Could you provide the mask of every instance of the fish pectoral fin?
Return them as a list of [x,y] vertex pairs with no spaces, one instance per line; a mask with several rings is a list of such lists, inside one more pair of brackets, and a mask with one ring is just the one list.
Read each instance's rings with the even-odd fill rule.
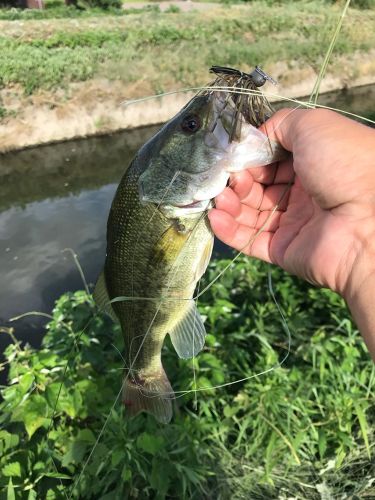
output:
[[172,224],[162,233],[160,237],[155,244],[153,250],[152,265],[155,267],[167,262],[169,265],[173,265],[176,259],[179,255],[185,244],[188,239],[188,233],[179,233],[174,225]]
[[105,312],[111,317],[113,321],[118,322],[118,319],[112,306],[110,302],[110,298],[108,292],[105,279],[104,271],[102,271],[98,279],[93,293],[93,297],[95,302],[99,308]]
[[204,347],[206,333],[203,321],[192,298],[189,303],[189,304],[183,317],[173,329],[169,332],[172,343],[179,357],[185,359],[195,357]]
[[194,282],[197,283],[201,278],[205,272],[210,261],[212,253],[214,241],[214,237],[210,238],[205,247],[201,257],[197,264],[194,275]]

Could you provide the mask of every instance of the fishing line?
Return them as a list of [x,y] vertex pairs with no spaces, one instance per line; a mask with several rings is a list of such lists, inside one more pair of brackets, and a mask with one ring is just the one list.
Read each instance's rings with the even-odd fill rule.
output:
[[[169,392],[165,392],[155,395],[144,394],[140,386],[140,390],[145,397],[152,398],[156,398],[162,396],[172,396],[177,394],[181,397],[192,392],[198,392],[217,389],[248,380],[255,377],[260,376],[273,370],[281,366],[286,360],[290,354],[291,334],[286,322],[285,318],[281,311],[276,299],[272,287],[271,290],[271,295],[281,315],[283,321],[283,325],[287,332],[288,336],[288,348],[287,353],[282,360],[270,368],[262,372],[234,381],[214,386],[199,388],[195,388],[192,390],[184,390]],[[249,245],[254,242],[257,237],[263,232],[266,225],[279,206],[282,200],[289,190],[291,186],[291,183],[289,183],[282,194],[277,205],[273,209],[259,230],[251,237],[243,248],[245,248]],[[192,299],[196,300],[212,286],[230,267],[238,258],[243,252],[239,251],[229,264],[200,292],[197,293]],[[163,299],[159,304],[158,308],[150,325],[137,352],[130,369],[135,362],[145,341],[146,337],[149,333],[158,313],[163,302]],[[188,298],[183,299],[179,299],[172,297],[167,297],[166,300],[192,300]],[[134,300],[134,298],[124,298],[122,299]],[[114,299],[114,301],[119,301],[119,298]],[[128,379],[125,378],[124,383]],[[271,283],[269,280],[269,286]],[[148,300],[146,297],[144,300]]]
[[77,255],[72,248],[66,248],[61,251],[63,253],[69,252],[72,256],[74,260],[76,266],[78,270],[84,285],[85,289],[86,292],[88,296],[91,296],[87,282],[81,266],[78,260]]
[[[199,297],[212,286],[215,281],[217,281],[227,270],[233,263],[241,255],[242,251],[239,251],[238,253],[227,267],[199,293],[192,298],[179,298],[165,296],[164,300],[143,297],[138,299],[160,301],[157,310],[143,338],[142,341],[135,356],[129,367],[129,371],[131,371],[146,340],[164,300],[198,300]],[[262,233],[268,222],[276,212],[283,198],[289,190],[291,183],[289,183],[279,199],[278,204],[275,205],[269,216],[266,219],[260,229],[252,236],[243,248],[246,248],[248,245],[252,244],[262,231]],[[182,253],[180,253],[172,265],[172,269],[175,267],[175,273],[170,277],[168,285],[167,285],[167,291],[171,287],[172,282],[179,268],[178,264],[179,257],[181,257]],[[142,387],[140,386],[139,389],[142,394],[146,397],[149,397],[149,398],[160,397],[160,396],[172,396],[176,394],[176,391],[160,393],[159,395],[152,396],[152,395],[146,394],[142,391]],[[137,299],[135,297],[117,297],[110,302],[133,301]],[[191,233],[188,235],[187,242],[191,238],[194,230],[198,227],[198,220]],[[123,386],[128,379],[129,373],[128,376],[124,379]],[[207,213],[204,212],[202,215],[203,218],[207,216]],[[193,391],[183,391],[184,395]],[[182,391],[177,391],[177,393],[182,393]],[[237,383],[232,381],[230,384]],[[164,193],[163,198],[167,195]],[[173,180],[178,176],[174,176]],[[170,188],[171,184],[167,187]],[[291,110],[292,113],[294,110]],[[184,243],[185,246],[186,242]]]
[[[331,107],[307,103],[291,99],[286,98],[282,96],[278,96],[275,94],[270,94],[264,93],[264,95],[276,96],[283,100],[290,101],[297,103],[303,106],[310,107],[319,107],[327,109],[331,109],[335,111],[341,111]],[[106,421],[102,429],[99,434],[97,441],[99,441],[106,426],[110,415],[118,400],[120,396],[122,388],[121,389],[117,396],[110,412],[107,417]],[[89,456],[77,480],[74,484],[72,490],[73,494],[73,488],[78,484],[86,466],[91,457],[97,443],[96,443]],[[191,90],[199,90],[191,88],[192,89],[184,89],[173,92],[166,93],[161,95],[170,95]],[[362,119],[364,118],[352,113],[345,112],[341,110],[342,113],[351,116]],[[150,96],[150,97],[138,100],[133,100],[132,102],[138,102],[156,97],[154,96]],[[272,291],[271,295],[274,299],[274,295],[272,285],[272,281],[269,281],[269,286]],[[203,294],[207,287],[201,292],[197,292],[196,299]],[[290,330],[288,333],[289,348],[290,350]],[[255,94],[257,92],[251,91],[253,92],[248,91],[242,93],[247,94],[251,93]],[[364,120],[370,123],[375,123],[374,121],[369,119]],[[257,376],[261,375],[261,373],[245,379],[243,380]],[[270,368],[262,373],[264,373],[271,371]],[[221,387],[224,387],[229,384],[222,384]],[[228,89],[225,91],[233,92],[233,90]],[[237,256],[231,261],[234,262]],[[280,362],[283,363],[286,357]],[[160,98],[162,96],[155,96]],[[276,367],[281,364],[277,364]],[[224,274],[222,272],[220,275]],[[217,277],[215,281],[219,278]],[[202,89],[203,87],[198,88]],[[285,321],[285,318],[282,319]]]
[[124,368],[122,369],[129,370],[128,366],[127,368],[127,363],[120,350],[112,343],[110,345],[115,349],[120,356],[124,364]]
[[[197,410],[198,405],[197,394],[197,390],[196,392],[197,386],[196,374],[195,361],[195,335],[193,335],[193,355],[192,360],[193,376],[194,400],[193,407],[196,412]],[[198,308],[198,297],[195,301],[194,321],[193,326],[193,333],[195,330],[196,318],[198,311],[197,306]],[[199,290],[200,284],[200,280],[199,280],[197,285],[197,289]]]
[[[138,245],[141,237],[145,234],[147,228],[150,224],[153,218],[158,211],[163,201],[167,195],[173,183],[178,176],[180,172],[176,171],[169,185],[166,189],[163,195],[161,200],[157,206],[155,206],[154,210],[150,218],[143,229],[143,231],[138,234],[134,247],[134,249],[131,266],[131,291],[132,297],[134,294],[134,266],[136,251]],[[133,319],[134,311],[134,302],[131,306],[130,315]],[[131,349],[134,339],[132,338],[129,349],[129,357],[131,354]],[[131,363],[130,357],[129,362]],[[132,368],[130,366],[129,370]]]
[[[57,407],[70,361],[72,360],[75,348],[79,353],[78,341],[92,322],[95,316],[92,316],[77,336],[70,324],[62,320],[57,321],[61,324],[73,335],[73,345],[67,356],[67,360],[61,376],[61,380],[54,405],[52,411],[52,413],[46,435],[47,441],[49,440],[49,435],[53,427],[55,416],[57,412]],[[72,254],[75,264],[79,272],[83,282],[89,303],[93,303],[90,299],[91,295],[88,288],[87,282],[80,264],[78,260],[77,255],[72,249],[68,248],[63,250],[63,252],[67,251]],[[32,311],[10,318],[10,322],[18,320],[28,316],[35,316],[44,317],[50,320],[54,320],[53,315],[38,311]],[[48,447],[47,452],[51,460],[56,473],[60,473],[53,457],[52,451]],[[68,496],[61,478],[58,478],[63,491],[64,496],[68,499]]]
[[[262,95],[268,98],[268,97],[275,100],[272,102],[283,101],[291,102],[298,105],[298,107],[305,107],[311,109],[319,108],[333,111],[375,125],[375,120],[338,108],[308,101],[303,101],[295,98],[291,98],[278,94],[266,91],[262,91],[254,89],[245,89],[235,90],[231,87],[220,86],[215,87],[215,91],[221,92],[226,93],[224,92],[237,93],[247,95]],[[126,105],[134,104],[145,101],[181,93],[194,92],[205,90],[212,90],[212,87],[204,86],[196,87],[185,88],[160,94],[156,94],[133,100],[125,101]]]
[[[290,352],[291,339],[291,335],[284,316],[282,314],[283,326],[287,328],[288,340],[288,347],[287,352],[283,359],[275,365],[264,371],[238,380],[215,386],[199,388],[195,386],[193,390],[175,391],[167,393],[163,393],[153,396],[148,394],[144,394],[141,387],[139,387],[144,396],[151,398],[163,396],[172,396],[176,399],[192,392],[196,393],[208,390],[214,390],[245,381],[258,376],[261,376],[274,370],[282,365],[288,357]],[[256,237],[263,231],[270,218],[274,215],[282,200],[291,187],[291,182],[289,182],[281,196],[277,204],[273,209],[261,227],[243,248],[245,248],[255,241]],[[217,281],[239,256],[243,252],[239,251],[230,264],[208,285],[204,289],[203,291],[197,293],[197,294],[193,299],[197,300],[202,294],[210,288],[215,281]],[[158,306],[157,310],[151,323],[144,337],[132,363],[130,369],[134,365],[147,336],[150,331],[162,304],[162,300]],[[280,309],[272,289],[271,295],[276,304],[280,312]],[[124,379],[122,386],[123,387],[129,376],[130,371]],[[134,300],[134,297],[127,299]],[[204,217],[206,217],[207,213],[204,213]],[[178,260],[178,256],[176,260],[173,266]],[[121,300],[119,297],[115,301]],[[178,299],[172,298],[172,300],[180,300]],[[98,441],[93,445],[96,446]],[[176,265],[176,273],[178,268]],[[175,395],[179,393],[179,397]],[[289,112],[292,113],[294,109]],[[194,229],[198,226],[196,225]],[[118,398],[117,396],[116,403]],[[107,421],[106,419],[105,426]]]
[[327,51],[326,52],[324,60],[321,66],[319,74],[315,83],[309,100],[315,105],[317,104],[317,100],[319,95],[320,85],[325,75],[329,62],[331,56],[336,42],[339,34],[351,0],[346,0],[346,2],[343,9],[338,23],[336,24],[334,33],[332,37]]
[[[272,286],[272,282],[269,273],[268,278],[268,283],[272,300],[274,301],[281,316],[284,329],[286,330],[288,342],[287,352],[280,362],[277,363],[268,369],[241,379],[214,386],[200,387],[196,387],[192,390],[183,390],[173,391],[175,398],[182,397],[193,392],[195,393],[210,390],[214,390],[218,389],[246,381],[273,371],[277,368],[281,367],[289,356],[291,347],[291,333],[284,315],[276,299]],[[238,257],[243,253],[239,251],[229,264],[225,267],[223,271],[218,274],[211,283],[207,286],[192,299],[197,300],[199,297],[211,287],[213,283],[219,279],[230,267]],[[255,240],[264,229],[264,227],[277,209],[277,205],[262,226],[258,231],[248,242],[244,247],[245,248]],[[283,197],[287,193],[291,186],[287,186],[287,189],[284,190]],[[172,393],[162,393],[162,395],[172,395]],[[158,397],[158,395],[152,396],[150,395],[151,398]],[[251,333],[248,337],[252,337]]]
[[[163,301],[160,301],[153,318],[136,353],[134,358],[129,367],[124,366],[128,371],[127,375],[124,378],[119,391],[101,429],[90,453],[77,479],[73,484],[71,490],[71,496],[73,493],[74,489],[78,484],[106,428],[111,414],[117,403],[123,390],[125,384],[129,377],[145,341],[159,312]],[[211,390],[220,388],[250,379],[267,373],[282,365],[289,355],[290,347],[290,338],[289,340],[288,352],[281,361],[272,367],[264,371],[249,377],[246,377],[235,382],[230,382],[213,387],[207,388],[200,388],[194,387],[193,392],[196,394],[205,390]],[[253,242],[263,229],[268,221],[277,209],[278,206],[276,206],[258,232],[252,237]],[[165,396],[179,394],[181,397],[191,392],[191,390],[187,391],[176,391],[173,393],[162,393],[161,396]],[[204,291],[198,293],[195,298],[196,301],[208,288],[206,287]],[[177,172],[167,189],[171,189],[170,188],[178,174]],[[237,259],[241,252],[233,259],[233,263]],[[112,302],[120,301],[120,298],[115,298]],[[136,297],[130,297],[129,300],[134,300]],[[146,397],[153,397],[147,394]],[[176,273],[178,269],[178,266],[176,266]],[[178,257],[174,264],[178,261]],[[164,197],[167,196],[165,192]],[[282,198],[285,194],[283,192]],[[152,216],[149,221],[150,222],[153,216]],[[154,213],[156,213],[157,207]],[[159,395],[155,397],[161,397]],[[222,272],[220,276],[224,273]],[[219,278],[217,277],[215,281]]]
[[[280,314],[282,318],[284,328],[286,328],[288,336],[288,352],[281,362],[282,363],[284,362],[290,351],[291,335],[289,329],[282,311],[279,305],[276,300],[272,284],[272,278],[269,272],[268,279],[268,283],[271,296],[275,303]],[[206,287],[202,292],[197,292],[196,299],[209,288]],[[310,106],[306,103],[300,103],[303,105],[310,107],[316,107],[316,103],[312,106]],[[233,263],[240,253],[233,259],[232,263]],[[264,371],[263,373],[268,373],[271,369]],[[224,387],[229,384],[222,384],[221,387]],[[351,114],[349,115],[358,117],[358,115]],[[319,106],[320,107],[325,107],[326,109],[330,109],[329,107]],[[249,377],[243,380],[247,380],[252,377]],[[372,123],[372,120],[366,120]],[[272,213],[273,214],[276,210],[275,208]],[[280,366],[280,363],[276,365],[276,366]],[[198,389],[201,390],[208,390],[206,389]],[[347,6],[349,3],[347,1]],[[224,274],[222,272],[220,275]],[[219,278],[217,277],[215,281]],[[214,281],[210,284],[212,285]],[[217,388],[221,386],[217,386]],[[316,96],[317,99],[317,93]],[[172,92],[175,93],[177,92]],[[163,94],[166,95],[168,94]],[[213,388],[208,388],[211,389]]]
[[[54,405],[52,411],[52,413],[46,435],[47,442],[48,442],[50,433],[53,427],[55,416],[57,412],[57,407],[60,396],[65,379],[69,364],[73,356],[74,348],[79,349],[77,343],[94,318],[93,316],[88,321],[76,339],[76,334],[73,330],[70,325],[62,320],[58,320],[62,324],[73,334],[73,345],[69,353],[61,376],[61,380]],[[54,320],[54,317],[46,313],[35,311],[28,312],[9,319],[10,322],[18,320],[28,316],[39,316]],[[52,451],[50,448],[46,448],[47,453],[51,460],[56,473],[60,473],[53,457]],[[67,499],[69,498],[66,492],[65,487],[60,477],[58,479],[63,490],[64,495]]]
[[[124,378],[121,385],[120,389],[110,410],[107,415],[104,423],[101,429],[90,453],[82,468],[77,480],[76,480],[71,489],[71,494],[69,498],[70,499],[73,493],[74,488],[77,486],[90,460],[92,455],[98,444],[106,428],[109,421],[110,416],[116,405],[123,391],[124,386],[130,375],[130,371],[137,359],[143,345],[145,339],[142,342],[135,356],[134,360],[130,363],[129,370],[128,374]],[[160,303],[149,326],[145,334],[145,338],[147,337],[148,334],[151,329],[152,325],[156,318],[156,317],[160,309],[161,305]]]
[[122,393],[123,387],[124,382],[123,382],[113,404],[112,405],[107,415],[104,423],[101,429],[90,453],[88,457],[84,463],[83,467],[76,481],[73,483],[68,500],[72,499],[73,492],[75,487],[77,487],[85,470],[104,432],[106,428],[112,413]]
[[[101,429],[90,453],[87,459],[84,464],[82,469],[77,479],[73,484],[71,490],[71,494],[69,498],[72,496],[74,489],[79,483],[80,479],[82,476],[106,428],[109,421],[110,416],[116,405],[123,391],[125,384],[129,378],[132,372],[133,367],[137,359],[145,341],[160,310],[160,308],[163,302],[161,301],[158,306],[156,311],[137,351],[132,362],[130,363],[129,368],[125,367],[128,371],[127,375],[123,379],[120,389],[110,410],[107,415],[103,425]],[[132,296],[129,300],[135,300]],[[113,301],[119,301],[118,299]],[[173,182],[175,178],[174,176]]]

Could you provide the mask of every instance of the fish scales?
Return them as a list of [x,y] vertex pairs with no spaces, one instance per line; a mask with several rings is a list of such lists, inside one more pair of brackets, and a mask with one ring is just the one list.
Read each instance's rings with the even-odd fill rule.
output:
[[[235,89],[257,88],[251,75],[226,68],[216,68],[215,73],[219,75],[210,89],[199,93],[153,137],[141,148],[122,178],[113,201],[107,225],[107,253],[104,269],[98,280],[94,293],[95,302],[121,324],[125,347],[126,373],[123,384],[123,400],[128,415],[133,416],[142,411],[152,413],[160,422],[168,423],[172,416],[173,390],[162,365],[161,353],[167,333],[179,357],[192,358],[204,347],[205,327],[193,300],[193,295],[198,281],[206,269],[212,253],[213,236],[205,215],[211,205],[211,200],[224,189],[229,178],[229,172],[274,162],[280,158],[280,148],[257,129],[270,110],[267,101],[258,95],[237,95],[230,92],[215,91],[215,87],[231,86]],[[265,74],[258,69],[256,75],[263,80]]]
[[[207,245],[211,244],[213,237],[207,221],[198,214],[194,217],[177,217],[171,222],[153,205],[139,202],[137,183],[143,167],[137,158],[130,167],[119,186],[110,213],[108,223],[108,242],[105,269],[106,282],[110,297],[138,297],[157,300],[133,300],[114,303],[112,307],[120,321],[126,344],[126,361],[134,370],[149,374],[161,372],[161,348],[167,333],[182,317],[187,306],[186,301],[181,299],[191,298],[195,288],[196,280],[197,255],[202,255]],[[183,264],[184,272],[178,270]],[[152,336],[148,333],[151,324]]]

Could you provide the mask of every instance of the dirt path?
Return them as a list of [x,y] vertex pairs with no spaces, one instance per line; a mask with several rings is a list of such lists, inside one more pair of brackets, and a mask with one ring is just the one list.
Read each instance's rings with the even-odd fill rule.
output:
[[158,5],[161,11],[165,12],[164,11],[172,7],[176,7],[182,12],[188,12],[193,10],[198,11],[205,11],[210,10],[214,8],[218,8],[222,7],[222,4],[216,3],[192,2],[191,0],[182,0],[178,1],[163,1],[159,2],[155,1],[147,2],[127,2],[123,4],[123,10],[134,8],[132,9],[137,9],[143,8],[147,6],[153,6]]

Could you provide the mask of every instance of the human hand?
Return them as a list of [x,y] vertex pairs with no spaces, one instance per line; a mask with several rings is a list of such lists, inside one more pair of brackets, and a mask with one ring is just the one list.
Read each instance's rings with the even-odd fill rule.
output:
[[[226,243],[243,252],[273,263],[317,285],[328,287],[344,296],[350,305],[357,301],[362,287],[373,277],[371,288],[373,296],[375,289],[375,131],[329,110],[298,110],[284,109],[276,113],[263,127],[271,139],[275,139],[293,154],[290,158],[271,166],[260,167],[234,174],[231,179],[231,184],[216,199],[216,208],[209,213],[211,226],[216,236]],[[270,216],[272,208],[280,202],[278,209]],[[263,225],[263,231],[255,236]]]

